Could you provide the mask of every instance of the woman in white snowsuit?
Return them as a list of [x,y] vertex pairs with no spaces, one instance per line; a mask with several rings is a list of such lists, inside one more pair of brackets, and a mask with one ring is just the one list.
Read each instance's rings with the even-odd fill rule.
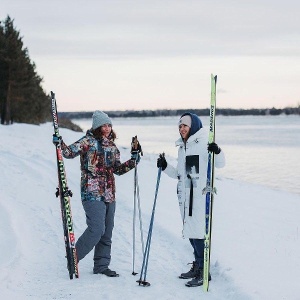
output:
[[218,168],[225,166],[225,157],[223,152],[216,143],[207,144],[208,134],[203,130],[201,121],[197,115],[190,113],[186,113],[181,116],[178,124],[179,128],[180,137],[175,143],[178,148],[178,162],[176,168],[166,162],[164,155],[160,155],[157,161],[157,167],[161,167],[164,172],[169,176],[178,180],[177,189],[177,193],[181,215],[183,222],[183,228],[182,232],[183,238],[188,238],[193,248],[195,260],[190,271],[186,273],[182,273],[178,278],[193,279],[185,284],[188,286],[199,286],[203,284],[203,267],[204,245],[205,217],[205,195],[202,194],[202,191],[206,186],[208,151],[215,152],[215,166]]

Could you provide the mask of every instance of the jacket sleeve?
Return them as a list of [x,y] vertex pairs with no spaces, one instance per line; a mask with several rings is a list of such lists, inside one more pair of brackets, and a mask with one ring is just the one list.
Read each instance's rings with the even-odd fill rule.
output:
[[118,149],[117,148],[115,160],[115,164],[114,168],[113,173],[119,176],[124,174],[131,170],[135,167],[135,161],[131,159],[126,161],[127,162],[121,163],[120,158],[120,153]]
[[221,152],[219,154],[215,155],[215,164],[216,168],[222,168],[224,167],[226,162],[225,157],[225,155],[222,149]]
[[177,168],[174,167],[168,163],[166,169],[163,171],[170,177],[176,179],[178,178],[178,173]]
[[64,141],[61,142],[62,153],[64,158],[70,159],[75,157],[79,155],[83,151],[83,147],[85,143],[86,145],[86,137],[83,137],[74,143],[68,146],[64,143]]

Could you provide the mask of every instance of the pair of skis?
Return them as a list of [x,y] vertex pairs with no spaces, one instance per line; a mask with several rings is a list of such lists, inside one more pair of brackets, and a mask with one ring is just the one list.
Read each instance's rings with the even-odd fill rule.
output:
[[[206,194],[205,213],[205,224],[204,247],[204,254],[203,277],[203,290],[208,292],[209,284],[210,261],[211,243],[212,219],[213,202],[214,194],[216,191],[214,185],[214,168],[215,154],[212,152],[208,152],[208,160],[207,173],[206,188],[203,189],[203,193]],[[215,125],[216,103],[216,88],[217,76],[211,75],[211,95],[210,112],[209,133],[208,142],[209,144],[215,142]]]
[[[65,246],[66,250],[67,266],[69,273],[70,279],[73,279],[74,274],[77,279],[79,276],[77,256],[75,245],[75,239],[71,209],[70,198],[72,194],[68,187],[62,152],[60,143],[55,143],[56,151],[58,173],[58,187],[56,193],[56,197],[60,197],[61,212],[63,227]],[[58,118],[55,94],[51,91],[52,112],[54,131],[54,136],[57,140],[61,139],[59,132]]]

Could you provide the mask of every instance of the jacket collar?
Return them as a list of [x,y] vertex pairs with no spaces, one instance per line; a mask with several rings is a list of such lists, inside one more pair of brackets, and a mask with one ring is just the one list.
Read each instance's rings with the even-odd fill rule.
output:
[[[194,134],[189,137],[186,143],[187,144],[191,144],[195,142],[197,143],[197,142],[206,138],[205,133],[205,132],[202,127],[202,129],[199,130]],[[181,137],[176,141],[175,142],[175,146],[184,146],[184,142],[182,138]]]

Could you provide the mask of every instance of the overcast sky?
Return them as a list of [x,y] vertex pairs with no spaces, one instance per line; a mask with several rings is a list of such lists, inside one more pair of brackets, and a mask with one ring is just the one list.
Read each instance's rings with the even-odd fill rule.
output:
[[217,94],[217,106],[224,108],[255,108],[297,106],[300,102],[300,0],[294,0],[234,0],[134,0],[93,0],[62,0],[0,0],[0,20],[4,20],[8,14],[14,21],[15,27],[22,33],[24,45],[29,49],[30,58],[36,63],[38,74],[44,78],[43,86],[46,92],[55,91],[59,111],[137,109],[194,108],[204,108],[209,106],[210,96],[210,73],[218,75]]

